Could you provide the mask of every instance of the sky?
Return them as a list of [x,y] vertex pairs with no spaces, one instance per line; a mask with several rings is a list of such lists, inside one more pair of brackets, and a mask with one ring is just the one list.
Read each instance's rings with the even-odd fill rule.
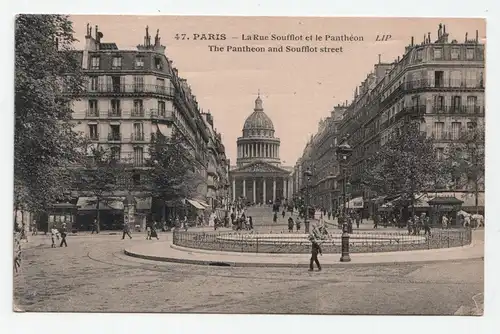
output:
[[[186,78],[202,109],[211,112],[214,117],[214,127],[221,132],[227,155],[233,165],[236,160],[236,139],[240,136],[245,119],[253,112],[254,102],[260,90],[264,110],[274,123],[275,135],[281,139],[280,157],[284,165],[292,166],[301,155],[308,140],[317,130],[319,120],[328,116],[335,105],[352,101],[355,89],[366,77],[381,56],[382,62],[391,62],[401,55],[413,36],[416,43],[421,43],[429,31],[433,42],[437,38],[438,23],[446,24],[446,32],[450,34],[449,40],[463,41],[467,32],[469,38],[474,38],[478,29],[480,41],[485,42],[486,23],[484,19],[391,18],[263,17],[183,16],[130,16],[79,15],[71,17],[76,38],[80,41],[75,47],[82,49],[87,23],[98,26],[103,35],[102,42],[115,42],[119,49],[135,49],[138,44],[142,44],[147,25],[153,38],[158,28],[162,45],[166,46],[166,55],[178,70],[181,77]],[[227,46],[246,46],[254,47],[304,47],[317,48],[318,52],[227,52]],[[242,40],[242,36],[254,35],[269,36],[273,34],[284,37],[289,35],[302,36],[302,41]],[[324,41],[327,36],[360,36],[363,41]],[[202,40],[202,34],[226,34],[226,40]],[[319,52],[321,47],[342,48],[342,52]],[[209,51],[209,45],[221,46],[225,52]],[[305,36],[312,36],[313,41],[306,41]],[[387,40],[376,41],[378,35],[380,40],[385,35]],[[321,41],[316,40],[316,35],[322,37]]]

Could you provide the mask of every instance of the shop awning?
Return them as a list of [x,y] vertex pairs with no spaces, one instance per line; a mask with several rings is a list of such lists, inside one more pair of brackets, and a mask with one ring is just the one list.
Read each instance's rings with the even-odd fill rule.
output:
[[199,203],[199,202],[195,200],[187,199],[187,203],[188,201],[192,206],[196,208],[196,209],[203,210],[205,209],[205,207]]
[[352,199],[346,203],[347,208],[354,209],[362,209],[364,206],[364,201],[362,197],[358,197],[353,199]]
[[383,203],[385,199],[388,196],[377,196],[379,197],[372,198],[371,201],[372,202],[375,204],[379,204]]
[[[99,210],[123,210],[124,208],[123,201],[125,197],[109,197],[100,200],[99,205]],[[77,205],[79,211],[83,211],[96,210],[97,204],[97,197],[79,197]]]
[[152,201],[152,197],[137,197],[137,196],[135,197],[136,203],[136,210],[150,210],[151,208]]
[[210,207],[208,206],[210,205],[205,202],[205,201],[197,199],[196,201],[200,204],[206,208]]
[[431,205],[459,205],[463,203],[463,201],[451,196],[447,196],[445,197],[436,197],[429,201],[428,204]]

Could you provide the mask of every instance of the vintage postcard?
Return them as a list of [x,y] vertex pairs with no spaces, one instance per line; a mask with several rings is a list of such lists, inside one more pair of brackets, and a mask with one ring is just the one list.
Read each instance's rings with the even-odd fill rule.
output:
[[484,19],[446,18],[273,17],[20,15],[15,18],[15,81],[13,310],[24,312],[120,312],[369,315],[484,315],[485,66],[486,24]]

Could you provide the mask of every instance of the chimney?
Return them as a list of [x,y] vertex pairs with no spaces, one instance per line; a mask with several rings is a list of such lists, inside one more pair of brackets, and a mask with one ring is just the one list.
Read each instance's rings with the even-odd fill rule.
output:
[[476,43],[478,43],[478,30],[476,30]]
[[411,40],[411,46],[414,46],[414,38],[412,35]]
[[381,54],[378,54],[378,62],[380,65],[381,61]]
[[446,27],[447,26],[443,25],[443,34],[446,34]]
[[431,36],[430,38],[431,35],[430,34],[432,33],[428,32],[428,43],[432,42],[431,41]]

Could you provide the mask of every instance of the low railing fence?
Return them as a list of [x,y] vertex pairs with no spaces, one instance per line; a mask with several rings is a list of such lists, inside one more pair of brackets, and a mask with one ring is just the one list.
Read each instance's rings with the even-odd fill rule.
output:
[[[219,251],[257,253],[309,253],[311,249],[311,242],[302,234],[264,234],[225,232],[190,232],[175,230],[173,234],[173,245],[197,249]],[[472,240],[472,234],[470,229],[463,229],[459,230],[433,230],[431,235],[411,235],[403,233],[358,233],[350,235],[349,244],[351,253],[366,253],[419,250],[459,247],[469,245]],[[322,253],[341,253],[341,234],[332,233],[326,240],[321,240]]]

